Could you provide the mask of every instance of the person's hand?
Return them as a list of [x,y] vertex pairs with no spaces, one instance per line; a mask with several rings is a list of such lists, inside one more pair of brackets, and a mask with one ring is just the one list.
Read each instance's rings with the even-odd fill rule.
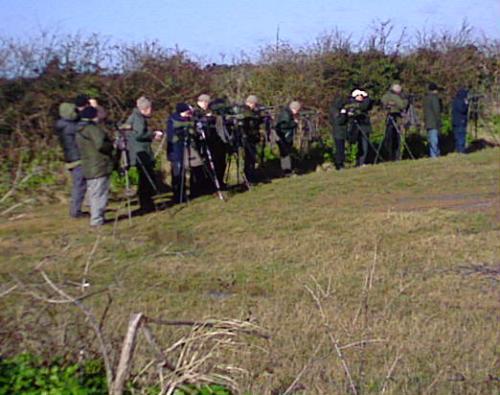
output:
[[154,132],[154,140],[157,141],[161,141],[161,140],[163,136],[163,132],[158,130],[157,130],[155,131]]

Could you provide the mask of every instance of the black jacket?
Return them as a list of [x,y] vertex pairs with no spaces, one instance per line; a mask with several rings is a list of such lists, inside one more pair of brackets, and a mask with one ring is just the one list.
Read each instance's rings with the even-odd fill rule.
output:
[[77,123],[76,117],[76,113],[72,114],[68,112],[66,115],[62,110],[60,119],[56,121],[55,128],[55,132],[58,137],[60,143],[63,150],[65,163],[69,163],[76,162],[80,160],[80,155],[78,147],[76,143]]
[[466,127],[468,118],[468,104],[467,99],[468,93],[466,89],[460,89],[457,93],[453,101],[452,106],[452,126]]

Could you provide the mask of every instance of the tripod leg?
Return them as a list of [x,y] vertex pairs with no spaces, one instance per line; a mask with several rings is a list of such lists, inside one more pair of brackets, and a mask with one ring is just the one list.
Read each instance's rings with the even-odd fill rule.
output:
[[405,136],[404,135],[400,130],[394,119],[391,116],[390,119],[396,131],[400,138],[401,144],[408,152],[412,160],[415,160],[415,158],[412,152],[406,142]]

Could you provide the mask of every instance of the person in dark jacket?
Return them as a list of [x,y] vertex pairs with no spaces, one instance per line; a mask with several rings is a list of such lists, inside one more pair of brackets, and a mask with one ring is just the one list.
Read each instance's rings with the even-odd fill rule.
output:
[[345,156],[345,144],[347,137],[348,122],[347,111],[345,107],[348,101],[341,96],[338,96],[333,102],[330,111],[330,121],[332,128],[332,136],[335,143],[335,167],[338,171],[344,168]]
[[202,193],[201,186],[205,184],[205,177],[203,166],[203,162],[198,152],[197,147],[193,118],[193,110],[187,103],[178,103],[176,106],[176,112],[170,116],[167,122],[167,159],[171,162],[172,180],[172,186],[174,194],[174,203],[180,203],[187,202],[188,198],[192,198]]
[[468,117],[468,112],[469,108],[468,103],[468,91],[462,87],[458,91],[453,101],[452,106],[452,124],[455,142],[455,148],[456,152],[461,153],[465,152]]
[[107,203],[110,183],[110,176],[113,169],[113,146],[112,142],[102,128],[97,124],[98,120],[98,115],[97,111],[94,107],[88,106],[80,112],[80,119],[76,136],[76,140],[81,157],[81,162],[83,173],[87,183],[91,213],[90,226],[101,226],[104,222],[104,216]]
[[382,96],[381,101],[383,107],[387,114],[386,121],[386,129],[384,137],[384,144],[387,155],[387,160],[392,161],[401,159],[401,140],[402,116],[408,106],[408,100],[402,96],[402,88],[400,84],[394,82],[389,91]]
[[297,101],[292,101],[288,106],[283,109],[277,118],[276,125],[276,133],[279,139],[277,142],[280,152],[280,159],[281,169],[286,177],[292,173],[292,167],[291,154],[292,152],[294,139],[298,124],[298,119],[301,107],[301,103]]
[[56,121],[55,128],[55,132],[59,140],[61,146],[63,150],[66,169],[71,172],[72,184],[70,211],[70,217],[77,218],[84,216],[81,209],[85,196],[87,187],[81,164],[79,148],[76,143],[77,124],[78,114],[77,116],[75,105],[71,103],[62,103],[59,107],[59,114],[60,118]]
[[249,95],[242,106],[238,109],[239,125],[241,132],[240,141],[236,144],[241,144],[244,151],[244,173],[247,180],[250,184],[255,183],[257,180],[256,170],[257,152],[257,146],[261,139],[260,130],[263,120],[257,96],[253,95]]
[[424,118],[425,126],[428,135],[429,155],[433,158],[440,156],[439,141],[439,131],[441,127],[441,115],[442,109],[441,102],[438,96],[438,86],[434,83],[429,83],[428,92],[423,101]]
[[357,142],[358,146],[357,161],[357,166],[361,167],[364,166],[367,158],[370,141],[369,140],[372,130],[371,122],[369,112],[373,106],[373,101],[368,96],[367,92],[356,88],[351,94],[350,102],[345,106],[346,108],[349,122],[348,128],[348,132],[351,143]]
[[151,146],[153,140],[160,141],[162,137],[162,131],[149,131],[148,124],[148,120],[151,116],[152,112],[152,102],[143,96],[136,101],[136,107],[128,118],[125,124],[129,130],[127,138],[127,146],[129,157],[130,165],[137,168],[139,177],[138,184],[138,194],[141,213],[147,213],[155,210],[155,206],[153,201],[153,197],[157,191],[154,172],[155,158]]
[[[218,133],[216,123],[217,122],[216,117],[209,107],[211,100],[210,96],[206,94],[203,94],[198,97],[197,104],[193,111],[193,118],[195,123],[202,128],[205,134],[206,140],[205,144],[210,152],[213,162],[217,179],[221,187],[224,188],[224,177],[226,169],[226,163],[227,149],[226,144]],[[208,178],[207,182],[209,190],[214,189],[212,180]],[[200,152],[203,156],[203,160],[207,161],[206,153]]]

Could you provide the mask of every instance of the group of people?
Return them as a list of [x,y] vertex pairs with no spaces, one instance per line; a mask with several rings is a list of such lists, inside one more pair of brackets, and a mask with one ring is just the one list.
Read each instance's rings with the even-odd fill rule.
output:
[[[248,96],[243,105],[231,105],[223,99],[212,100],[209,95],[203,94],[198,97],[195,107],[185,103],[177,103],[175,112],[168,118],[165,131],[149,129],[148,120],[152,114],[152,102],[144,96],[139,98],[131,114],[119,128],[121,139],[119,144],[112,140],[102,125],[106,113],[96,100],[80,94],[73,103],[62,103],[59,108],[60,119],[56,122],[55,129],[63,149],[67,169],[71,172],[72,186],[70,216],[76,218],[83,216],[82,206],[86,193],[90,204],[90,226],[99,226],[103,224],[109,191],[111,174],[116,165],[117,151],[126,156],[126,167],[136,167],[138,172],[138,186],[137,193],[141,214],[156,210],[153,198],[157,191],[155,179],[155,157],[151,145],[153,141],[167,141],[166,156],[171,165],[171,182],[174,202],[181,203],[208,191],[221,192],[225,187],[225,177],[229,159],[234,158],[238,174],[248,187],[256,181],[257,146],[265,136],[261,132],[264,124],[269,124],[270,116],[255,95]],[[280,150],[281,166],[284,176],[292,174],[291,153],[301,105],[298,101],[292,101],[279,114],[275,123],[276,141]],[[240,170],[240,158],[243,164]]]
[[[369,113],[373,106],[373,101],[365,90],[355,89],[349,97],[337,97],[331,106],[330,117],[335,145],[335,165],[338,170],[344,169],[346,141],[358,146],[356,166],[364,166],[366,162],[370,144],[378,159],[382,146],[374,147],[370,141],[372,130]],[[402,153],[402,137],[405,126],[403,121],[409,110],[410,101],[403,93],[400,83],[394,83],[381,99],[381,104],[386,113],[386,127],[383,142],[384,160],[389,161],[400,160]],[[428,140],[429,156],[434,158],[440,156],[439,137],[443,107],[439,95],[439,87],[434,83],[429,83],[428,91],[423,100],[424,122]],[[465,153],[467,126],[469,109],[468,98],[468,91],[461,87],[452,102],[452,123],[456,152]]]
[[[261,106],[256,95],[249,95],[243,105],[231,105],[224,99],[212,99],[208,94],[200,94],[195,106],[179,102],[166,123],[166,131],[151,130],[148,125],[153,109],[151,100],[143,96],[137,99],[135,108],[119,129],[122,137],[121,144],[113,141],[102,125],[107,113],[96,100],[80,94],[73,103],[62,103],[59,108],[60,117],[55,128],[63,149],[67,169],[71,172],[72,184],[70,215],[76,218],[83,216],[82,205],[86,192],[90,203],[90,226],[103,225],[110,184],[110,176],[116,165],[116,150],[125,155],[125,170],[132,166],[137,168],[139,212],[146,213],[156,209],[153,198],[157,192],[155,172],[155,157],[151,145],[153,141],[167,141],[166,156],[171,165],[171,182],[174,202],[181,203],[208,191],[220,193],[225,188],[226,172],[234,159],[238,177],[248,186],[257,181],[256,170],[258,145],[272,134],[279,148],[281,169],[284,177],[293,173],[292,155],[294,139],[300,118],[301,102],[292,101],[273,116],[266,107]],[[340,97],[334,100],[330,112],[335,150],[335,165],[338,170],[344,169],[346,141],[358,145],[356,165],[366,165],[370,145],[379,156],[380,146],[377,150],[370,141],[372,129],[369,113],[373,107],[373,101],[365,90],[356,89],[347,97]],[[401,85],[395,82],[380,101],[387,114],[384,141],[384,160],[399,160],[401,156],[403,118],[409,107],[409,99],[403,94]],[[431,83],[422,103],[430,157],[440,156],[439,141],[442,107],[436,84]],[[452,119],[457,151],[464,152],[468,114],[467,90],[461,88],[453,101]]]

